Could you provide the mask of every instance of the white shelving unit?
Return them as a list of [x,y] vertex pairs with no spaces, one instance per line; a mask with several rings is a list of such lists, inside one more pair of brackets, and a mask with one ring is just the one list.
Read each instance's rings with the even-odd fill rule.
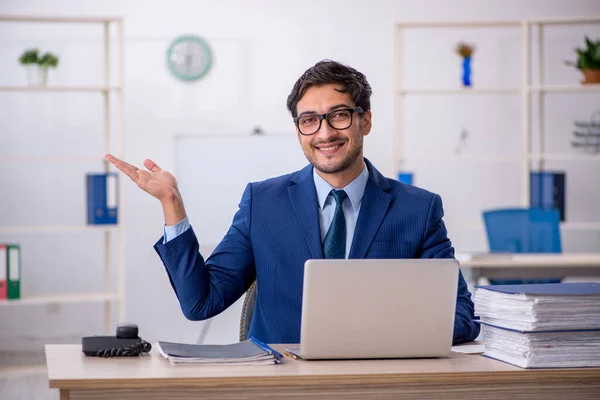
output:
[[[417,95],[443,96],[448,95],[492,95],[496,96],[519,95],[522,113],[521,132],[523,152],[513,157],[491,156],[483,154],[472,154],[451,158],[455,160],[483,162],[492,161],[512,161],[522,164],[522,206],[527,207],[529,203],[530,172],[533,164],[537,170],[542,170],[546,161],[564,161],[575,160],[585,162],[600,162],[600,154],[571,154],[549,153],[544,151],[544,111],[543,98],[546,93],[600,93],[600,84],[572,85],[564,85],[546,84],[544,80],[543,41],[543,27],[549,25],[600,24],[600,16],[591,17],[556,19],[541,19],[518,21],[407,22],[395,24],[394,52],[395,66],[396,107],[394,156],[396,171],[405,171],[407,165],[406,138],[410,133],[404,129],[404,104],[406,96]],[[412,88],[405,85],[403,74],[405,61],[403,55],[405,31],[414,28],[424,29],[455,28],[477,28],[481,29],[512,28],[520,30],[522,43],[521,66],[521,83],[519,87],[478,87],[450,89],[439,88],[431,89]],[[568,222],[561,225],[564,230],[600,230],[600,222],[573,223]],[[535,56],[537,60],[537,82],[532,83],[532,32],[536,32],[537,50]],[[536,132],[532,132],[532,97],[536,97],[536,117],[537,127]],[[455,220],[453,226],[469,230],[479,229],[480,225],[460,223]],[[533,140],[537,145],[538,152],[532,152]],[[425,156],[422,154],[410,154],[411,158]]]
[[[531,160],[536,163],[537,170],[544,170],[545,161],[552,160],[595,160],[600,161],[600,154],[593,155],[585,154],[572,155],[568,154],[549,154],[544,151],[545,146],[544,135],[544,105],[543,103],[544,95],[548,93],[589,93],[596,92],[600,93],[600,84],[572,85],[554,85],[545,83],[545,72],[543,59],[544,43],[544,27],[552,25],[600,24],[600,16],[596,17],[575,18],[561,19],[539,19],[526,22],[528,29],[534,28],[537,33],[536,37],[537,45],[537,51],[535,55],[537,63],[537,82],[534,86],[529,80],[529,88],[532,94],[536,96],[537,110],[537,129],[535,134],[539,151],[538,154],[528,154]],[[528,66],[528,72],[530,69],[532,55],[528,54],[526,59]],[[532,131],[526,133],[533,139]]]
[[112,91],[120,91],[120,87],[96,86],[57,86],[37,87],[15,86],[0,86],[0,91],[7,91],[30,92],[97,92],[108,93]]
[[[96,161],[103,161],[105,173],[109,171],[109,164],[102,158],[105,153],[111,151],[110,144],[113,139],[115,146],[112,151],[119,157],[123,154],[124,107],[123,89],[124,43],[123,22],[121,18],[60,17],[44,16],[0,15],[0,23],[45,23],[68,24],[100,24],[103,28],[104,83],[100,85],[80,86],[53,86],[39,87],[17,86],[0,86],[0,92],[29,92],[33,97],[41,92],[63,92],[75,95],[83,93],[97,93],[103,97],[104,139],[104,147],[98,151],[98,157],[72,155],[62,156],[2,156],[2,162],[26,162],[33,161],[53,163]],[[0,301],[0,307],[14,307],[28,305],[40,305],[97,302],[105,304],[105,329],[108,334],[113,332],[111,309],[112,303],[117,303],[119,321],[123,321],[125,317],[124,295],[125,269],[123,223],[123,180],[119,179],[119,223],[115,225],[93,225],[67,226],[63,225],[17,226],[0,226],[0,233],[35,233],[84,232],[97,231],[104,232],[103,238],[104,266],[104,291],[99,293],[69,293],[43,296],[27,296],[20,299]],[[118,53],[116,84],[111,80],[111,48],[116,44]],[[116,129],[111,128],[111,94],[116,94]],[[112,243],[113,234],[117,236],[115,272],[112,271],[111,262],[114,249]],[[115,26],[117,32],[116,39],[111,39],[110,32],[111,26]],[[116,272],[116,287],[110,283]]]
[[404,95],[469,95],[492,94],[519,94],[521,89],[515,88],[514,89],[508,88],[483,88],[478,88],[466,89],[462,88],[454,89],[399,89],[399,94]]

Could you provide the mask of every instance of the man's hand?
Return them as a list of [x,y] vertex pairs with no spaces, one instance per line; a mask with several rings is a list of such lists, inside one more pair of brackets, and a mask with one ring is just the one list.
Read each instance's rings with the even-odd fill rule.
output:
[[161,202],[165,216],[166,225],[174,225],[178,223],[186,217],[183,201],[178,189],[176,178],[169,172],[161,169],[158,165],[151,160],[147,159],[143,162],[147,170],[140,169],[115,157],[110,154],[106,154],[105,158],[117,168],[124,173],[143,190],[159,200]]

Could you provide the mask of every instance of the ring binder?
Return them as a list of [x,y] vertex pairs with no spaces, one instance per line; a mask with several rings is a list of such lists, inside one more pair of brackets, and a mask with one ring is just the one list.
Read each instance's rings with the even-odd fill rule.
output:
[[87,224],[117,224],[118,220],[118,173],[106,173],[102,174],[86,174],[87,201]]

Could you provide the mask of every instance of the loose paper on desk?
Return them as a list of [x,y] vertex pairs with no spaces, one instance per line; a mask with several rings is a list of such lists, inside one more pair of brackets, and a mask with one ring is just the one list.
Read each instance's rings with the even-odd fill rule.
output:
[[484,352],[484,345],[482,344],[465,344],[467,345],[462,345],[452,346],[452,352],[460,353],[465,354],[480,354]]

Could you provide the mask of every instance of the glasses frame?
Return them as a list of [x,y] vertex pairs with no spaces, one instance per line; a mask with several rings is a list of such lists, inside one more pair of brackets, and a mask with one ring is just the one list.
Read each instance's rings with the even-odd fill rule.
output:
[[[352,126],[353,120],[353,116],[355,112],[360,114],[364,113],[363,108],[359,106],[355,108],[340,108],[336,109],[324,114],[307,114],[292,118],[298,130],[302,135],[306,136],[310,136],[316,134],[320,130],[322,125],[322,121],[325,119],[331,128],[337,130],[343,130],[348,129]],[[333,127],[328,118],[329,115],[340,111],[350,111],[350,124],[348,127],[341,129]],[[299,119],[306,117],[319,117],[319,125],[315,132],[308,134],[303,133],[299,126]]]

